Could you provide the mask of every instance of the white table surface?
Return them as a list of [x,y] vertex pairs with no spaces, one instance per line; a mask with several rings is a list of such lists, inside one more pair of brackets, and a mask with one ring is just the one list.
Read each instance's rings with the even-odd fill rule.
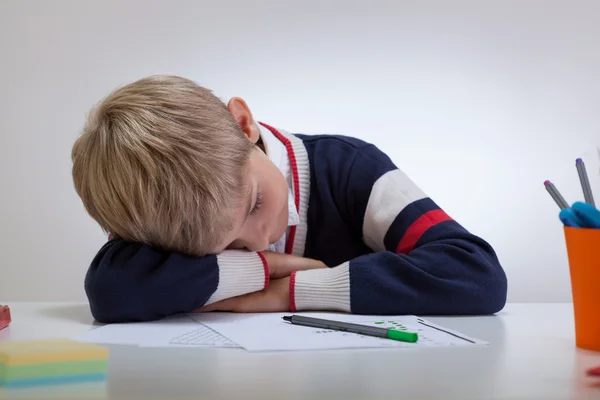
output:
[[[234,398],[257,399],[425,399],[600,399],[600,379],[585,377],[585,369],[600,364],[600,353],[577,349],[574,344],[572,304],[509,304],[496,316],[476,317],[425,317],[438,324],[490,342],[490,346],[461,348],[348,350],[334,350],[303,352],[252,353],[239,349],[174,348],[138,348],[134,346],[111,346],[107,382],[79,385],[66,385],[33,389],[0,389],[0,398],[43,398],[172,399],[215,399]],[[0,331],[0,341],[72,337],[95,327],[87,304],[69,303],[1,303],[10,305],[13,322],[8,328]]]

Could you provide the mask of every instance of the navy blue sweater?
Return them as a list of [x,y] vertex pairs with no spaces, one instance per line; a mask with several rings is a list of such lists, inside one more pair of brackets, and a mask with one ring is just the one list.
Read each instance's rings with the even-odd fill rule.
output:
[[[291,275],[290,294],[291,311],[326,310],[366,314],[466,315],[495,313],[504,307],[507,293],[507,279],[494,251],[486,241],[468,231],[444,212],[375,146],[360,140],[344,136],[322,135],[317,136],[293,135],[263,124],[286,145],[293,175],[293,193],[301,222],[289,232],[286,253],[322,260],[330,268],[296,272]],[[94,318],[105,323],[156,320],[175,313],[191,312],[202,306],[227,298],[264,289],[270,280],[268,266],[260,253],[229,249],[218,255],[195,257],[163,250],[143,244],[111,239],[104,245],[93,260],[85,279],[85,288]]]

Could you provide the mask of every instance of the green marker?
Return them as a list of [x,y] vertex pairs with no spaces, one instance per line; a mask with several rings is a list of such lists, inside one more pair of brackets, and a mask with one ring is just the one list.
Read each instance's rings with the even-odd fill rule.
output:
[[365,335],[391,339],[406,342],[417,342],[418,338],[418,334],[416,333],[401,331],[393,329],[388,329],[380,327],[349,323],[309,317],[294,315],[282,317],[284,320],[293,324],[323,329],[327,329],[360,334]]

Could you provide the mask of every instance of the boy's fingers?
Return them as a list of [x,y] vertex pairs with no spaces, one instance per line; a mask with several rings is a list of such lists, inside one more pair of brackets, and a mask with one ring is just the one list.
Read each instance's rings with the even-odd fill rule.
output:
[[264,307],[264,296],[262,291],[260,292],[250,293],[236,297],[225,299],[200,308],[195,312],[227,311],[240,312],[249,312],[258,311]]
[[234,298],[230,298],[219,301],[206,306],[204,306],[194,312],[200,312],[223,311],[231,311],[234,307],[239,298],[235,296]]
[[268,269],[269,269],[270,277],[274,279],[281,277],[279,276],[285,274],[280,267],[281,262],[280,262],[280,254],[274,252],[268,251],[263,251],[261,253],[267,263]]
[[294,271],[308,270],[313,269],[324,268],[328,267],[325,264],[318,260],[295,256],[287,254],[267,254],[265,255],[270,271],[270,277],[273,279],[278,279],[288,277]]
[[283,312],[289,310],[289,278],[272,280],[268,288],[261,291],[246,294],[222,300],[203,307],[195,311],[200,313],[204,312],[219,311],[229,311],[242,313],[263,312]]

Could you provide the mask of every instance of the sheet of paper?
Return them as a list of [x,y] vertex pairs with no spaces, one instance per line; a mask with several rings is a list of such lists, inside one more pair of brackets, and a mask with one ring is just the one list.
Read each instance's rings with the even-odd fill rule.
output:
[[134,323],[111,324],[94,329],[74,338],[79,341],[103,344],[117,344],[159,347],[182,346],[225,347],[239,347],[236,343],[232,342],[218,333],[184,314],[180,314],[157,321]]
[[146,339],[140,343],[140,347],[229,347],[236,348],[240,346],[201,323],[197,323],[198,328],[191,330],[187,330],[179,335],[165,339],[157,340],[156,338]]
[[337,331],[319,329],[296,325],[283,321],[282,317],[290,313],[241,314],[220,313],[209,313],[205,314],[188,314],[194,319],[204,324],[249,351],[278,351],[356,348],[400,347],[413,348],[482,345],[488,343],[451,330],[446,329],[416,316],[401,316],[391,317],[371,316],[325,313],[298,313],[303,315],[340,321],[398,329],[419,333],[419,340],[415,343],[410,343]]

